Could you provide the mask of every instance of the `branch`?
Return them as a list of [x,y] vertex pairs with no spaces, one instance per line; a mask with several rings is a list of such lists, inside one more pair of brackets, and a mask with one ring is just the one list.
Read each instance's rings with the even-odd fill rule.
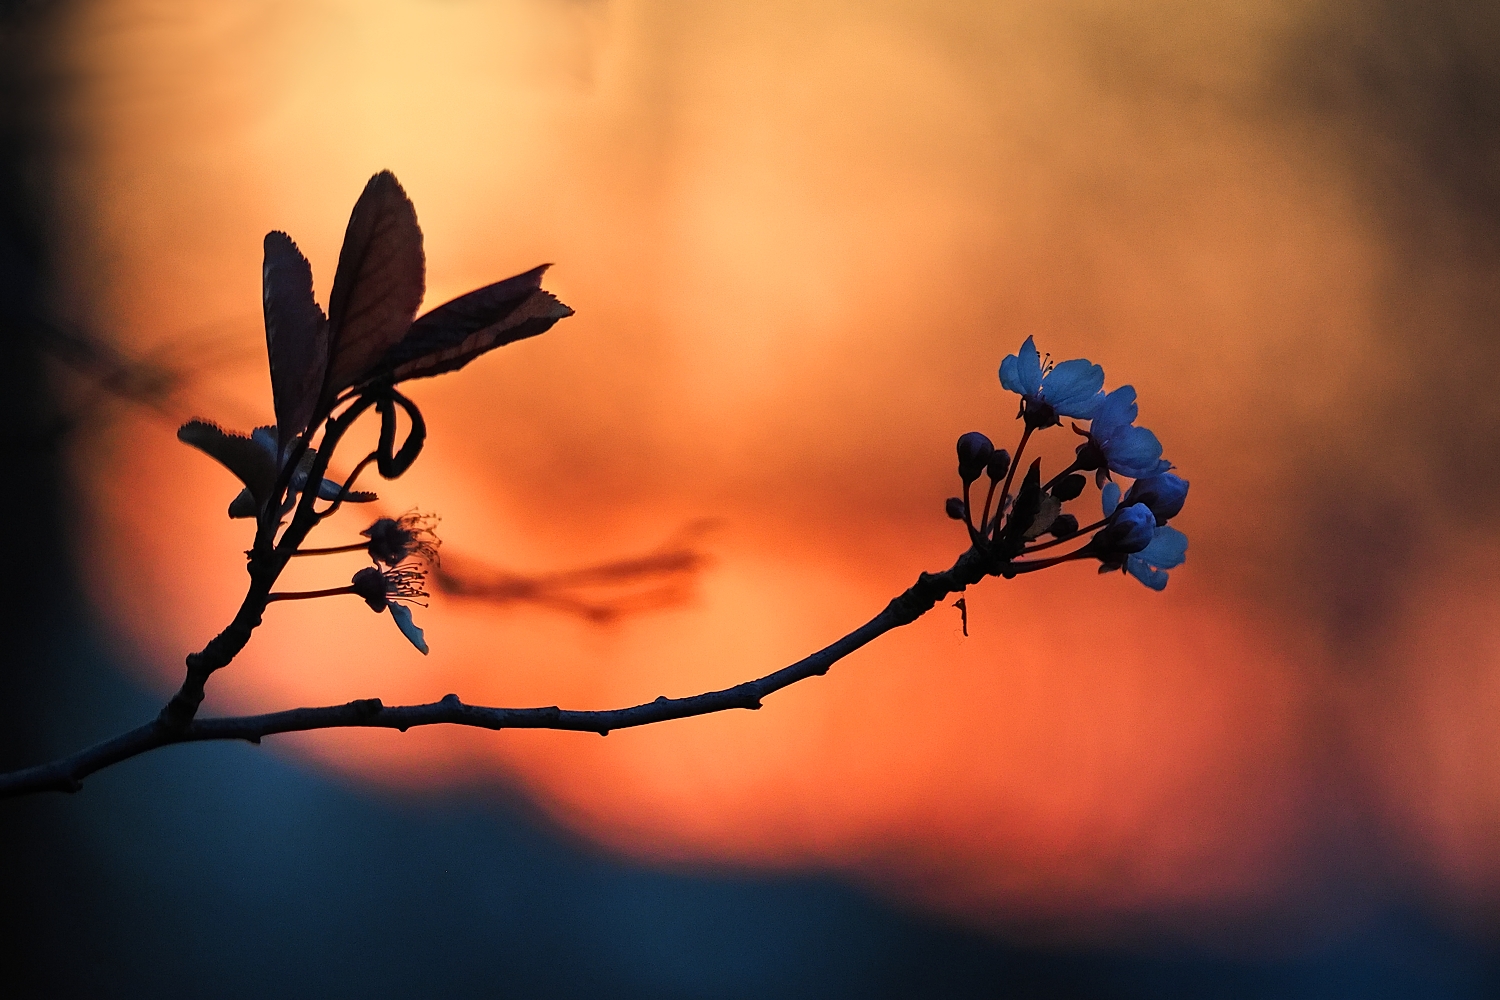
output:
[[0,798],[50,790],[74,792],[82,788],[82,779],[100,770],[162,746],[212,740],[241,740],[257,743],[266,735],[345,727],[387,728],[402,731],[418,726],[448,724],[492,729],[546,729],[600,733],[737,709],[759,709],[764,697],[810,677],[825,674],[834,663],[887,632],[915,621],[946,596],[979,582],[988,573],[986,556],[971,548],[949,570],[936,574],[922,573],[916,583],[867,623],[828,646],[771,674],[725,689],[677,699],[660,697],[649,703],[604,711],[576,711],[557,708],[507,708],[466,705],[453,693],[431,704],[387,707],[377,698],[357,700],[344,705],[297,709],[254,716],[195,718],[178,728],[159,719],[55,762],[0,775]]

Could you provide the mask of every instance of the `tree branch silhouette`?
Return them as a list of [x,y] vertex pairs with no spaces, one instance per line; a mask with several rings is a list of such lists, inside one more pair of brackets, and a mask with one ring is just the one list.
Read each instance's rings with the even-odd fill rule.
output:
[[[697,567],[697,554],[678,550],[531,580],[493,573],[487,577],[445,572],[435,565],[437,541],[425,514],[379,519],[363,532],[371,562],[344,586],[292,592],[272,590],[291,558],[350,552],[351,544],[302,548],[310,533],[348,502],[374,501],[376,495],[352,488],[371,464],[383,479],[397,479],[412,466],[426,442],[426,423],[415,403],[396,388],[403,381],[451,372],[490,350],[544,332],[573,312],[540,286],[548,264],[468,293],[417,317],[426,279],[422,240],[413,205],[389,171],[371,178],[352,213],[325,315],[313,296],[311,265],[285,233],[271,232],[264,240],[263,297],[275,423],[242,436],[197,418],[178,428],[178,439],[199,449],[236,475],[245,487],[228,507],[229,517],[255,518],[255,535],[246,556],[250,583],[234,619],[200,651],[187,655],[185,681],[152,722],[60,760],[0,776],[0,798],[48,790],[76,791],[96,771],[165,745],[212,740],[258,741],[278,733],[345,727],[392,728],[445,724],[495,729],[538,728],[601,733],[734,709],[758,709],[769,694],[816,675],[884,633],[914,622],[947,596],[993,575],[1008,579],[1075,560],[1099,560],[1101,571],[1124,570],[1157,591],[1186,556],[1187,538],[1166,523],[1182,509],[1189,483],[1172,474],[1155,434],[1134,425],[1137,409],[1131,385],[1105,395],[1103,369],[1081,358],[1052,364],[1029,339],[999,367],[1001,386],[1020,395],[1024,426],[1015,461],[980,432],[965,433],[956,444],[963,495],[946,501],[947,514],[967,528],[969,547],[946,572],[924,573],[875,617],[825,648],[775,672],[725,689],[603,711],[472,706],[451,694],[431,704],[387,707],[377,698],[254,716],[198,719],[208,680],[240,654],[272,602],[357,594],[376,612],[387,612],[408,641],[425,655],[429,648],[407,605],[423,603],[428,572],[450,593],[483,600],[549,602],[603,622],[628,605],[591,604],[568,591],[600,584],[672,576]],[[1059,426],[1063,417],[1090,420],[1073,463],[1042,485],[1041,459],[1033,459],[1012,496],[1021,453],[1034,432]],[[336,450],[353,424],[372,411],[380,420],[379,442],[341,483],[325,478]],[[1084,528],[1061,508],[1083,492],[1089,471],[1100,488],[1103,518]],[[983,475],[990,481],[981,509],[971,503],[971,487]],[[142,396],[149,403],[171,387],[148,382]],[[1112,471],[1135,479],[1123,497]],[[650,604],[671,592],[660,589],[636,597]],[[123,371],[121,360],[110,355],[101,370]],[[1051,551],[1064,542],[1083,544],[1059,555]],[[83,357],[79,343],[67,341],[68,352]],[[104,379],[122,393],[128,380]]]
[[660,697],[651,702],[612,710],[580,711],[555,707],[511,708],[468,705],[452,694],[434,703],[406,706],[386,706],[377,698],[356,700],[343,705],[303,708],[260,715],[193,719],[180,726],[172,725],[165,712],[156,720],[69,756],[46,764],[0,775],[0,798],[45,791],[80,791],[83,779],[97,771],[164,746],[215,740],[261,741],[264,737],[284,733],[350,727],[395,729],[404,732],[412,727],[447,724],[491,729],[545,729],[600,733],[737,709],[758,710],[764,698],[795,683],[827,673],[832,665],[885,633],[916,621],[946,596],[979,582],[990,570],[989,558],[971,547],[944,573],[922,573],[917,581],[868,622],[817,652],[767,675],[728,688],[681,698]]

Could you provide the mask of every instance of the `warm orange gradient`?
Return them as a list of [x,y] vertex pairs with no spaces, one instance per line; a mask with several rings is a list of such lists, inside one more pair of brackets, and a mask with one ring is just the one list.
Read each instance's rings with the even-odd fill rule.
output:
[[[414,200],[427,239],[428,304],[551,260],[547,284],[578,316],[454,375],[411,385],[432,437],[413,473],[381,489],[387,510],[436,510],[445,546],[517,572],[548,572],[642,553],[704,517],[719,521],[693,601],[605,627],[542,607],[493,608],[439,597],[417,616],[433,648],[424,660],[355,599],[276,606],[244,655],[212,681],[207,711],[243,712],[368,698],[605,708],[725,686],[786,664],[862,623],[925,569],[946,568],[965,542],[941,508],[955,489],[953,439],[974,428],[1013,448],[1014,407],[994,371],[1029,333],[1058,357],[1087,356],[1140,390],[1142,416],[1192,483],[1189,560],[1164,595],[1078,565],[969,592],[971,638],[947,607],[766,703],[765,709],[598,736],[523,732],[319,733],[274,744],[365,781],[422,786],[501,776],[588,837],[645,857],[831,866],[932,905],[991,920],[1268,906],[1299,891],[1304,847],[1347,810],[1382,817],[1419,878],[1469,894],[1495,883],[1500,807],[1500,642],[1493,627],[1494,563],[1436,556],[1381,608],[1391,644],[1347,644],[1318,602],[1338,586],[1312,522],[1365,511],[1362,479],[1332,493],[1325,463],[1364,469],[1391,456],[1370,431],[1382,390],[1404,379],[1403,355],[1378,335],[1390,254],[1325,133],[1275,104],[1278,51],[1307,18],[1297,7],[1166,5],[1126,16],[1117,7],[887,4],[666,5],[556,2],[231,5],[99,0],[80,6],[72,36],[76,157],[59,183],[74,220],[60,236],[70,276],[58,310],[138,352],[238,358],[198,377],[182,410],[245,429],[272,416],[259,315],[261,234],[284,228],[309,256],[324,303],[350,206],[369,174],[390,167]],[[145,680],[167,696],[183,659],[229,619],[242,592],[247,525],[223,516],[238,484],[149,413],[127,410],[77,452],[88,529],[79,548],[105,621],[134,644]],[[360,562],[299,564],[289,585],[338,586]],[[349,541],[368,520],[351,512],[318,543]]]

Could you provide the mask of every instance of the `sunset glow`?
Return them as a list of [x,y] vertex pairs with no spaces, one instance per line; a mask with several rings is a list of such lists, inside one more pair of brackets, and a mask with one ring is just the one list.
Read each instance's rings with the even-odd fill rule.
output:
[[[1181,521],[1194,547],[1164,595],[1082,565],[970,589],[968,639],[947,606],[767,701],[764,708],[597,736],[546,732],[322,732],[266,743],[354,780],[401,788],[494,781],[521,787],[545,812],[607,847],[654,860],[835,868],[887,892],[979,922],[1275,904],[1296,892],[1309,847],[1346,807],[1384,816],[1434,898],[1483,896],[1500,880],[1500,652],[1492,539],[1460,546],[1441,517],[1417,518],[1427,557],[1363,604],[1338,603],[1397,569],[1385,547],[1344,562],[1319,525],[1385,522],[1387,503],[1420,510],[1428,452],[1379,430],[1397,419],[1380,393],[1413,379],[1387,313],[1425,316],[1423,288],[1390,282],[1399,263],[1323,131],[1279,107],[1263,85],[1284,37],[1308,15],[1295,5],[1165,16],[1154,38],[1182,79],[1127,58],[1111,8],[953,7],[936,19],[920,4],[790,4],[723,12],[628,3],[344,3],[254,6],[102,0],[80,7],[69,59],[88,70],[70,108],[81,148],[60,185],[71,214],[59,311],[130,351],[192,374],[163,413],[117,405],[75,451],[86,532],[77,552],[103,627],[128,638],[141,681],[166,697],[181,680],[182,658],[229,621],[243,591],[250,526],[224,517],[238,483],[172,436],[177,422],[200,415],[243,430],[272,420],[260,311],[261,235],[285,229],[310,258],[324,304],[351,204],[370,174],[391,168],[415,204],[426,239],[428,305],[549,261],[548,287],[578,315],[453,374],[409,386],[431,429],[427,451],[399,483],[372,482],[383,512],[436,511],[446,557],[517,574],[550,574],[681,547],[702,555],[661,603],[604,623],[545,602],[492,604],[440,594],[418,616],[433,650],[425,659],[354,598],[275,605],[242,657],[212,679],[206,712],[252,712],[378,696],[391,705],[457,694],[475,704],[608,708],[728,686],[791,662],[863,623],[925,570],[945,569],[967,543],[942,506],[955,491],[953,439],[977,428],[1012,449],[1021,428],[995,369],[1029,334],[1056,357],[1087,357],[1139,390],[1142,415],[1194,489]],[[297,561],[287,587],[339,586],[362,564],[359,554]],[[321,529],[313,544],[351,542],[371,517],[353,509]],[[1353,802],[1329,800],[1330,773],[1358,773]],[[1066,429],[1044,437],[1049,468],[1066,454]]]

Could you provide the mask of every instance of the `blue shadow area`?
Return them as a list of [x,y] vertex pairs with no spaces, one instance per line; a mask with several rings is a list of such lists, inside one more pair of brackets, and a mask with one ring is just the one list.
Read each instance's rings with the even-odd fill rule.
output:
[[[1500,996],[1500,966],[1493,948],[1458,936],[1412,910],[1377,914],[1350,938],[1294,959],[1242,960],[1169,948],[1136,952],[1026,948],[897,909],[829,876],[658,871],[599,852],[545,823],[504,789],[486,788],[411,798],[365,792],[309,772],[264,749],[236,744],[168,748],[95,776],[81,793],[0,803],[4,882],[4,992],[6,996],[405,997],[419,996],[630,997],[1398,997],[1475,998]],[[84,728],[123,728],[157,707],[102,659],[69,642],[38,662],[54,683],[33,707],[63,713],[42,743],[82,743]]]

